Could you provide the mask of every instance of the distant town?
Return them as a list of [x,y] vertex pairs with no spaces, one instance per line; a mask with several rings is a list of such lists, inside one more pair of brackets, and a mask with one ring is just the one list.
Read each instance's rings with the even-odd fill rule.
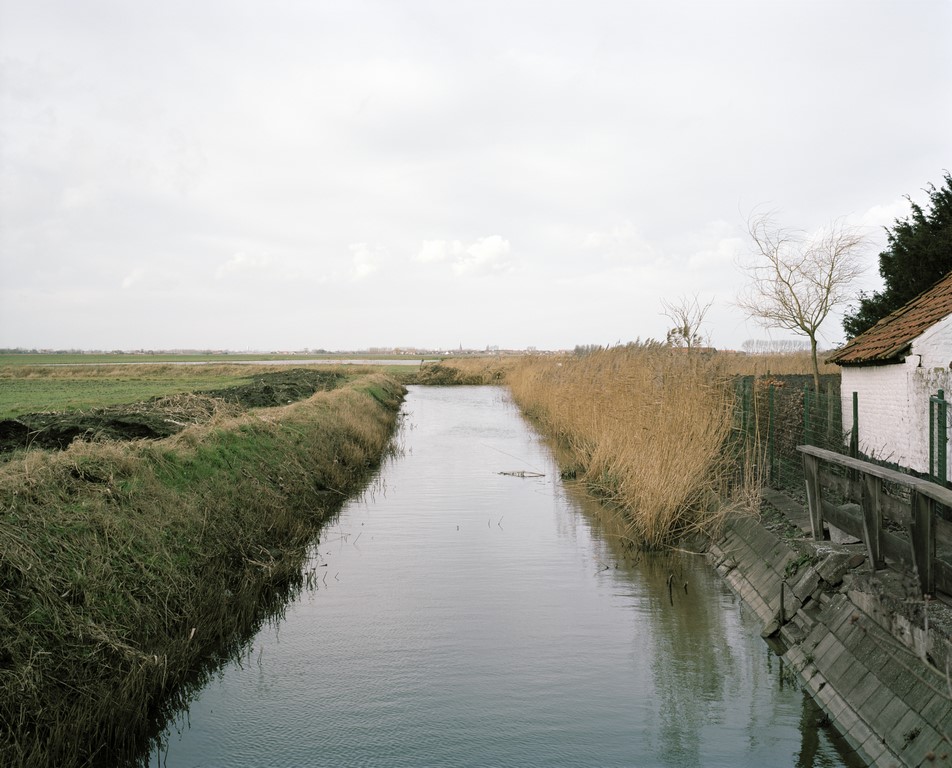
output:
[[482,349],[466,348],[428,348],[403,346],[405,347],[372,347],[354,350],[330,350],[322,348],[308,348],[296,350],[287,350],[275,349],[271,350],[255,349],[231,350],[192,348],[150,349],[65,349],[43,348],[0,348],[0,354],[5,355],[23,354],[64,355],[126,355],[149,356],[164,355],[205,356],[220,355],[224,356],[243,355],[274,355],[300,357],[317,356],[395,356],[399,357],[444,356],[518,355],[530,353],[550,353],[532,346],[522,349],[502,349],[497,346],[488,346]]

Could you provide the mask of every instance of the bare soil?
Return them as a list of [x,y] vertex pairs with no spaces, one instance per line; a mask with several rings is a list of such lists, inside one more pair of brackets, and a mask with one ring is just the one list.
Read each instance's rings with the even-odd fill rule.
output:
[[302,368],[258,374],[246,384],[230,388],[154,398],[144,402],[86,410],[32,413],[0,421],[0,455],[19,449],[37,448],[62,450],[75,440],[108,440],[157,439],[170,436],[191,424],[203,422],[222,412],[233,414],[246,409],[279,406],[307,398],[319,391],[328,391],[339,387],[346,379],[345,374]]

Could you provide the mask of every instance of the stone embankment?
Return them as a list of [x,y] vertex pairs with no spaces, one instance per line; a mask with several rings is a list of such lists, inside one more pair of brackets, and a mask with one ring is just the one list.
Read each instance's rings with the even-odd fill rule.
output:
[[730,522],[708,554],[717,570],[763,622],[765,636],[778,640],[783,659],[796,670],[808,691],[860,758],[875,766],[952,766],[952,608],[939,601],[925,601],[917,596],[913,576],[887,570],[869,571],[864,545],[814,541],[801,534],[805,516],[797,504],[768,493],[764,519],[742,518]]

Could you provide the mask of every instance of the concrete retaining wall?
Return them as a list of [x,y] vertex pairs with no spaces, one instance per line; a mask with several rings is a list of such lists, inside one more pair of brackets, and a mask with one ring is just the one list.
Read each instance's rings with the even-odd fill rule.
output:
[[952,669],[952,634],[944,624],[946,611],[904,597],[908,579],[886,572],[869,573],[862,547],[834,545],[827,542],[798,542],[796,549],[750,517],[729,522],[721,539],[711,547],[709,556],[718,571],[764,624],[764,636],[776,636],[784,650],[783,658],[798,672],[806,688],[854,750],[871,766],[952,766],[952,681],[938,670]]

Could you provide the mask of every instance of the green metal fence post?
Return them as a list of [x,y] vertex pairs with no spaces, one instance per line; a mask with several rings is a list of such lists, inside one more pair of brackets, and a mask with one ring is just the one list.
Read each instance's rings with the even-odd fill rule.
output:
[[932,482],[936,482],[936,436],[935,397],[930,395],[929,402],[929,478]]
[[849,455],[854,458],[858,458],[859,451],[858,450],[858,393],[854,391],[852,394],[852,421],[850,438]]
[[944,398],[944,390],[939,390],[937,396],[937,425],[938,429],[937,442],[937,458],[939,470],[938,477],[941,484],[945,485],[947,481],[947,428],[948,406],[947,402]]
[[947,481],[947,422],[948,404],[944,397],[944,390],[939,389],[936,396],[930,396],[929,428],[929,469],[930,479],[934,482],[945,485]]

